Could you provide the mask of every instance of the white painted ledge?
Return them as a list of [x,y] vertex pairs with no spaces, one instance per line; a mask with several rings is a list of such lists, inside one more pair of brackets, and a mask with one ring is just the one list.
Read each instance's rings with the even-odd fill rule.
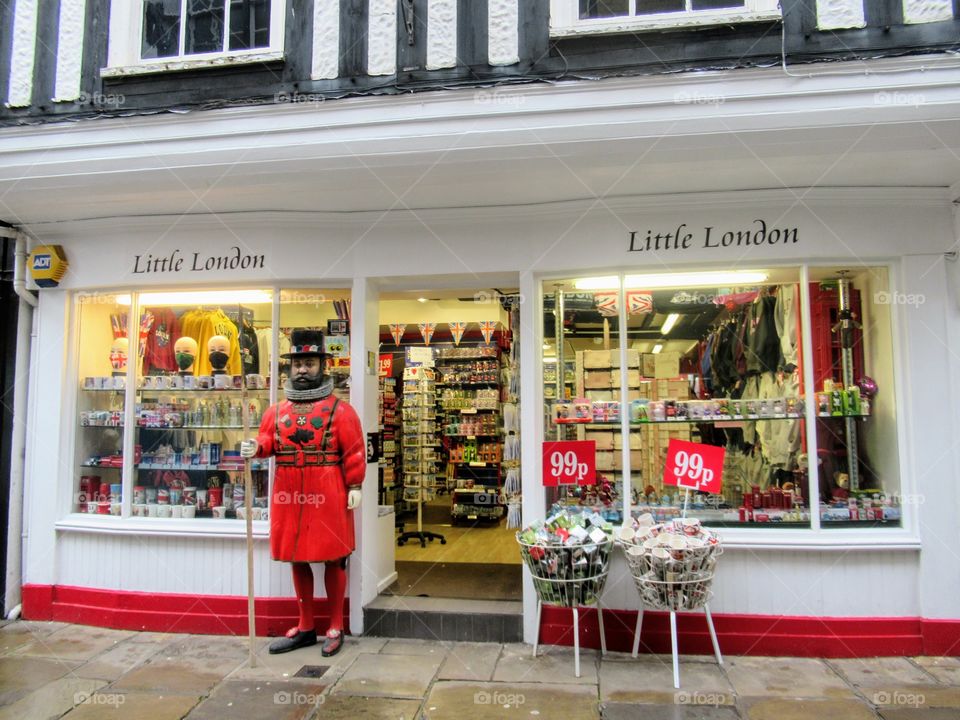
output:
[[136,65],[108,67],[101,69],[101,77],[107,78],[150,74],[185,70],[255,64],[283,60],[285,54],[281,51],[271,51],[258,53],[210,58],[170,61]]
[[[87,515],[75,512],[55,524],[56,531],[118,535],[189,537],[201,539],[220,538],[244,539],[246,535],[246,524],[244,520],[226,519],[210,519],[126,518],[107,516]],[[269,536],[269,521],[254,521],[253,522],[253,537],[257,540],[266,540]]]
[[628,19],[618,18],[607,21],[584,23],[562,26],[552,26],[550,30],[551,37],[570,37],[590,35],[613,34],[659,31],[743,23],[780,21],[783,15],[779,9],[760,11],[746,11],[740,8],[729,11],[717,11],[703,14],[679,16],[675,13]]

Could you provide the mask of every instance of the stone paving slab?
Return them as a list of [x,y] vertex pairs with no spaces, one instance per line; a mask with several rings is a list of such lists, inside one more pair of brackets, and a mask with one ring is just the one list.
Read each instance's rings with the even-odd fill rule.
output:
[[445,680],[491,681],[503,647],[499,644],[483,643],[456,643],[450,650],[438,673],[437,679]]
[[808,658],[766,657],[732,657],[725,660],[726,673],[737,694],[742,697],[767,697],[771,696],[800,698],[853,699],[855,695],[851,687],[821,660]]
[[341,695],[327,695],[323,704],[317,715],[318,720],[415,720],[421,700],[408,700],[392,698],[384,698]]
[[375,655],[361,654],[337,682],[333,690],[334,693],[380,697],[419,699],[425,695],[443,659],[413,655]]
[[175,695],[205,695],[218,683],[248,658],[246,639],[199,636],[191,636],[172,642],[145,662],[121,677],[111,685],[109,689],[123,692],[154,691]]
[[599,710],[595,688],[585,685],[513,682],[503,683],[478,683],[455,681],[442,681],[435,683],[424,705],[422,716],[424,720],[486,720],[493,718],[538,717],[547,720],[559,719],[568,720],[599,720]]
[[880,658],[846,659],[832,659],[825,662],[836,670],[851,683],[862,688],[881,688],[893,685],[914,684],[926,684],[930,682],[930,676],[906,658],[900,657],[885,657]]
[[378,654],[388,640],[384,638],[347,637],[339,653],[332,657],[327,658],[322,656],[322,643],[287,653],[273,655],[269,654],[269,646],[276,638],[259,639],[255,668],[250,668],[247,657],[229,676],[229,680],[251,680],[264,679],[277,680],[290,679],[305,666],[324,667],[328,668],[320,679],[298,678],[307,682],[331,685],[338,679],[361,654]]
[[26,718],[33,720],[54,720],[85,700],[106,684],[103,680],[93,680],[67,676],[49,683],[11,704],[0,708],[0,720],[22,720]]
[[589,685],[598,683],[597,664],[598,651],[581,648],[580,655],[581,678],[575,677],[575,660],[574,649],[560,646],[539,646],[537,658],[532,656],[532,646],[521,644],[509,644],[503,646],[503,651],[497,663],[493,677],[494,682],[559,682]]
[[924,709],[902,708],[892,708],[888,709],[880,709],[880,717],[884,720],[957,720],[957,715],[956,711],[947,709]]
[[807,699],[763,698],[763,699],[745,699],[746,712],[742,713],[745,720],[823,720],[827,718],[835,718],[839,720],[877,720],[878,716],[868,705],[856,700],[821,700]]
[[388,640],[380,651],[383,654],[417,655],[434,656],[442,659],[453,646],[453,642],[447,641],[393,638]]
[[606,703],[601,706],[601,716],[603,720],[739,720],[740,716],[735,708],[731,707],[656,705],[642,705],[618,703]]
[[11,656],[0,657],[0,706],[11,704],[34,691],[64,676],[77,667],[78,663],[71,661],[62,661],[54,659]]
[[948,657],[918,657],[911,659],[917,664],[939,682],[951,685],[960,685],[960,658]]
[[63,623],[24,621],[15,621],[0,628],[0,654],[14,652],[21,648],[34,642],[38,639],[47,637],[55,632],[71,626]]
[[668,660],[639,658],[631,663],[601,659],[600,674],[600,697],[603,702],[678,705],[733,705],[735,701],[734,690],[719,666],[715,664],[681,662],[680,667],[680,689],[674,689],[672,663]]
[[152,642],[134,642],[127,640],[98,655],[75,670],[74,674],[80,678],[100,679],[112,682],[155,655],[163,652],[163,647],[160,643]]
[[960,719],[960,688],[956,687],[925,685],[899,685],[865,692],[865,698],[879,708],[890,707],[935,708],[957,708],[956,715]]
[[64,720],[181,720],[200,699],[199,697],[162,695],[154,693],[129,693],[123,694],[99,693],[94,695],[83,704],[78,706],[64,716]]
[[213,693],[190,712],[186,720],[261,720],[265,718],[272,720],[302,720],[310,716],[325,703],[324,686],[302,682],[298,680],[262,681],[230,680],[219,685]]
[[16,651],[16,655],[57,658],[63,660],[87,661],[133,636],[131,632],[89,626],[73,625],[61,629],[51,634],[39,637]]

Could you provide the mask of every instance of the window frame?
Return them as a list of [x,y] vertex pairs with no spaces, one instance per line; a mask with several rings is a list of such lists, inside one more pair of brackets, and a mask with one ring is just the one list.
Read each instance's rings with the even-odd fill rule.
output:
[[[144,58],[140,56],[143,33],[143,19],[142,2],[111,3],[109,29],[107,66],[101,69],[101,77],[111,77],[207,67],[264,62],[283,59],[286,0],[270,0],[270,14],[269,45],[266,47],[185,55],[181,54],[160,58]],[[229,25],[225,21],[226,45],[229,37]],[[181,41],[184,30],[181,20]],[[225,0],[225,7],[229,4],[229,0]]]
[[[671,29],[691,28],[722,24],[732,24],[783,20],[778,0],[744,0],[743,7],[683,11],[655,14],[583,19],[579,18],[579,0],[550,0],[550,37],[561,37],[600,34],[630,33]],[[684,3],[689,6],[690,0]]]
[[[919,526],[920,511],[914,504],[903,504],[900,526],[887,528],[853,527],[835,528],[821,522],[819,512],[811,512],[809,526],[805,528],[774,529],[761,522],[722,528],[723,540],[728,546],[754,550],[810,549],[847,552],[852,548],[869,548],[873,550],[915,551],[920,549]],[[642,269],[631,266],[626,268],[584,268],[533,274],[532,281],[537,300],[532,309],[536,314],[531,320],[535,336],[533,346],[536,350],[534,393],[537,407],[547,407],[543,384],[543,311],[543,287],[545,282],[567,279],[580,274],[617,276],[622,284],[625,276]],[[890,329],[893,346],[893,390],[896,397],[902,397],[908,376],[908,359],[902,349],[904,327],[902,315],[903,306],[891,307]],[[897,469],[901,496],[916,494],[916,479],[909,463],[912,445],[906,424],[898,421],[896,431],[898,450]],[[801,288],[809,288],[811,270],[834,266],[838,263],[818,259],[780,263],[776,262],[746,265],[741,269],[766,268],[796,268]],[[865,260],[866,265],[885,268],[888,273],[888,291],[897,293],[903,287],[902,264],[888,257]],[[809,321],[809,293],[800,292],[801,305],[806,307],[800,327],[800,340],[806,357],[812,346],[812,331]],[[815,437],[816,412],[812,403],[805,403],[805,419],[808,442]],[[819,487],[817,471],[815,466],[810,474],[808,488],[809,502],[819,504]],[[548,439],[545,414],[536,418],[535,442],[540,445]],[[549,507],[531,506],[532,513],[523,517],[525,523],[544,518]],[[708,262],[673,268],[693,271],[722,269]],[[540,462],[535,464],[536,484],[542,485]],[[627,382],[627,366],[621,362],[621,384]]]

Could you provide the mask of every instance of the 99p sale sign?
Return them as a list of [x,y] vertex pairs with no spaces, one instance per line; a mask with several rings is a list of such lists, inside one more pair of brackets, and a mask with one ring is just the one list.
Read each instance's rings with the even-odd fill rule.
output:
[[566,485],[596,485],[596,470],[595,466],[596,448],[596,441],[548,441],[543,443],[543,485],[549,487],[554,487]]
[[725,449],[721,447],[674,439],[669,442],[663,480],[664,484],[701,492],[720,493]]

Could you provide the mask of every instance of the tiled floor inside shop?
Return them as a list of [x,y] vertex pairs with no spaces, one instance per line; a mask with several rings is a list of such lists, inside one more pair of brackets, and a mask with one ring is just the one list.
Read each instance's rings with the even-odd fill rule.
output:
[[579,719],[792,720],[956,720],[960,715],[960,658],[887,658],[856,660],[792,658],[728,657],[720,668],[708,657],[684,657],[681,666],[682,689],[673,690],[669,657],[582,653],[582,677],[574,678],[572,649],[548,647],[534,660],[529,646],[350,637],[338,657],[327,660],[316,646],[276,657],[266,653],[267,638],[257,640],[256,668],[249,668],[246,638],[138,633],[55,623],[13,622],[0,628],[0,719],[65,718],[72,720],[111,718],[138,720],[344,719],[546,718]]

